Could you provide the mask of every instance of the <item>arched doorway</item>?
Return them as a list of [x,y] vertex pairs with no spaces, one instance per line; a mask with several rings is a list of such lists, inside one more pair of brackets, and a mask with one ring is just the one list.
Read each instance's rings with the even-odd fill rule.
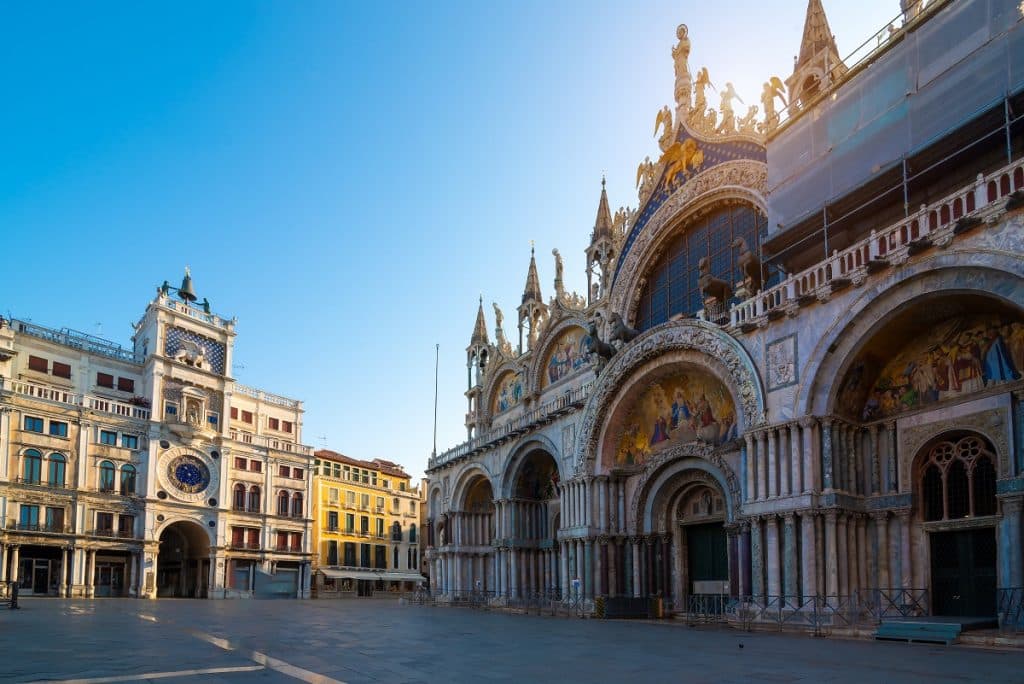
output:
[[676,557],[672,564],[680,569],[675,594],[681,598],[693,595],[720,595],[729,593],[729,565],[728,542],[725,526],[725,499],[718,487],[710,483],[697,481],[681,488],[670,511],[671,518],[667,529],[673,529],[678,540]]
[[196,523],[181,520],[170,525],[161,532],[157,570],[157,597],[198,598],[206,598],[208,594],[210,571],[209,537],[206,531]]
[[452,512],[448,522],[450,537],[449,543],[455,544],[457,550],[454,556],[454,566],[450,567],[446,577],[448,583],[446,591],[494,591],[494,569],[492,541],[494,537],[495,509],[493,489],[489,479],[482,474],[477,474],[467,483],[460,510]]
[[942,434],[922,448],[916,459],[915,483],[918,494],[918,518],[928,537],[932,612],[938,616],[989,617],[996,615],[997,556],[996,527],[998,523],[996,489],[997,458],[991,444],[980,435],[965,431]]
[[514,565],[517,575],[512,585],[520,590],[520,595],[553,594],[559,590],[559,566],[556,537],[557,528],[559,472],[555,460],[545,449],[535,449],[527,454],[520,463],[515,477],[510,504],[512,508],[511,527],[512,553],[518,556]]

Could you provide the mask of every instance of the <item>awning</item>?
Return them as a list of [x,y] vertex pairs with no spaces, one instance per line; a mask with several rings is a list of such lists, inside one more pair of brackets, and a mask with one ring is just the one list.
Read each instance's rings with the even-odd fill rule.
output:
[[326,577],[334,579],[378,580],[383,579],[382,575],[385,573],[376,573],[368,571],[348,570],[325,568],[319,568],[318,571]]
[[399,581],[422,582],[426,579],[421,575],[417,573],[405,573],[389,572],[387,573],[383,573],[382,579],[389,581]]

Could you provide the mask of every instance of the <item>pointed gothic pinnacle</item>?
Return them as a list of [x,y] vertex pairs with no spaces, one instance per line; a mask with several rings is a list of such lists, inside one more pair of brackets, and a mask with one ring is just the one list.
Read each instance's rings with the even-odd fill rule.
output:
[[480,344],[485,345],[489,344],[488,334],[487,331],[485,317],[482,304],[482,293],[480,297],[477,315],[473,333],[471,339],[471,345],[475,345]]
[[799,55],[795,66],[799,67],[815,59],[822,59],[823,51],[827,50],[834,64],[838,59],[838,52],[821,0],[809,0],[806,15]]
[[610,237],[612,233],[612,220],[607,197],[605,177],[602,177],[602,185],[600,198],[593,233],[594,241],[601,237]]
[[522,300],[523,303],[532,300],[538,302],[543,302],[542,297],[535,259],[535,248],[531,240],[531,255],[527,278]]

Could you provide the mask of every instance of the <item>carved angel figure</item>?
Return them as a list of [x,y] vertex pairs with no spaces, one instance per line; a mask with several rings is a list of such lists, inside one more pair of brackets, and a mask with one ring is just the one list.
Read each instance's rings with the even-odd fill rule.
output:
[[749,133],[756,133],[757,125],[755,119],[758,113],[758,108],[755,104],[748,107],[746,115],[738,121],[737,127],[740,132]]
[[773,130],[778,123],[779,116],[775,108],[775,98],[781,98],[783,106],[787,106],[786,99],[784,95],[785,87],[783,83],[779,77],[774,76],[764,83],[761,99],[765,114],[764,131]]
[[657,113],[655,125],[654,134],[657,135],[659,128],[663,127],[663,131],[658,140],[660,147],[663,153],[672,145],[675,131],[672,113],[667,104]]
[[736,127],[736,123],[732,100],[738,100],[741,104],[745,104],[736,92],[732,83],[727,81],[726,89],[721,92],[721,103],[719,109],[722,115],[722,119],[719,127],[719,131],[727,133],[735,131]]
[[702,67],[697,73],[694,85],[695,96],[694,107],[694,113],[703,116],[703,113],[707,106],[705,93],[705,89],[712,84],[711,83],[707,67]]

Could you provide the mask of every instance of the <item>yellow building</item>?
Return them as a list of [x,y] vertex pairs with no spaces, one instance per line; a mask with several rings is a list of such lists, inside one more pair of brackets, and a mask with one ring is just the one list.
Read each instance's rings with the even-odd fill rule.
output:
[[316,576],[314,597],[368,596],[412,590],[424,579],[420,572],[419,526],[420,488],[411,486],[410,476],[397,464],[382,460],[362,461],[328,450],[320,450],[315,453],[312,514],[313,520],[314,565]]

